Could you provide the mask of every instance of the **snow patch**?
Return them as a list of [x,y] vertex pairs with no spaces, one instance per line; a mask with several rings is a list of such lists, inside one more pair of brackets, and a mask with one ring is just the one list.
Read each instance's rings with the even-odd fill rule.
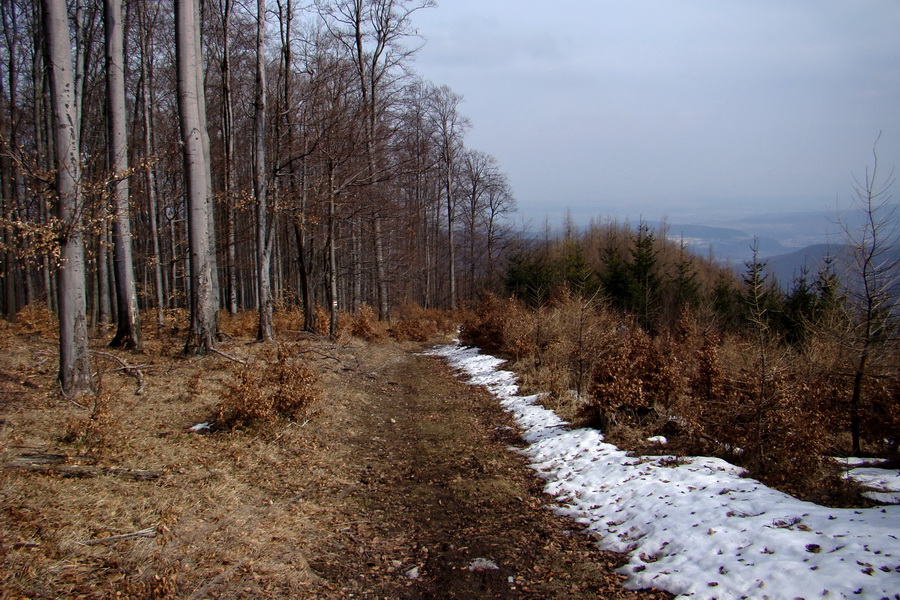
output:
[[492,560],[485,558],[476,558],[471,562],[467,568],[470,571],[499,570],[500,567]]
[[519,396],[515,373],[497,368],[505,361],[479,353],[478,349],[458,346],[441,346],[432,351],[469,377],[469,383],[485,386],[513,415],[528,446],[520,451],[530,459],[532,467],[545,482],[545,492],[558,499],[554,511],[577,520],[602,548],[627,553],[630,562],[619,570],[628,577],[624,585],[630,589],[653,587],[690,599],[761,598],[790,600],[798,597],[876,599],[895,598],[900,586],[900,505],[865,509],[832,509],[801,501],[741,476],[743,470],[717,458],[634,457],[605,442],[602,433],[591,429],[570,429],[556,414],[540,405],[540,396]]

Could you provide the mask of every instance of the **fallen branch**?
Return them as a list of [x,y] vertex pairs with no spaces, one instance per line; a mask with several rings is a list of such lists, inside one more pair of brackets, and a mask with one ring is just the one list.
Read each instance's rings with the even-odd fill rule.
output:
[[146,481],[155,480],[163,475],[161,471],[82,465],[64,464],[68,459],[77,457],[69,457],[57,454],[27,454],[16,457],[2,466],[7,469],[18,469],[33,472],[58,474],[63,477],[95,477],[103,475],[117,477],[139,481]]
[[130,365],[125,361],[113,354],[96,350],[92,350],[91,352],[98,355],[112,359],[121,365],[121,369],[117,369],[117,371],[122,371],[128,375],[134,377],[137,381],[138,386],[135,392],[135,395],[143,395],[144,391],[144,380],[142,371],[139,368],[145,365],[140,366]]
[[225,358],[233,361],[243,365],[247,365],[248,363],[247,361],[237,358],[215,348],[209,348],[212,352],[221,356]]
[[156,529],[152,527],[136,532],[89,540],[82,542],[78,542],[82,545],[89,546],[114,543],[123,540],[138,538],[156,538]]

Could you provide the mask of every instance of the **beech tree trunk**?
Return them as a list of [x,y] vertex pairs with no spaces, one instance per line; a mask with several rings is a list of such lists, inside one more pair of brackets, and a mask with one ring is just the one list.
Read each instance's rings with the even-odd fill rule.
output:
[[178,103],[187,205],[188,239],[190,262],[190,302],[191,324],[184,352],[191,354],[205,354],[214,346],[216,331],[216,297],[213,283],[211,235],[210,230],[212,222],[209,189],[209,166],[203,140],[205,126],[200,105],[202,98],[199,88],[200,78],[197,72],[199,68],[199,13],[198,0],[175,0],[175,11],[177,76]]
[[149,207],[154,271],[155,291],[157,306],[157,326],[162,329],[165,319],[165,298],[162,265],[162,256],[160,244],[160,230],[158,221],[159,207],[156,189],[157,184],[155,169],[151,162],[154,151],[153,136],[153,123],[151,111],[151,70],[146,1],[140,11],[140,23],[141,31],[139,35],[141,56],[141,87],[140,85],[143,124],[144,159],[143,168],[146,182]]
[[89,352],[86,312],[84,248],[81,214],[79,124],[76,118],[75,88],[66,0],[42,0],[47,58],[54,132],[54,151],[56,175],[57,213],[61,228],[60,235],[61,248],[58,295],[60,336],[59,377],[62,393],[67,397],[74,397],[93,390]]
[[266,174],[266,138],[267,102],[265,68],[265,0],[257,0],[256,96],[254,118],[255,153],[254,158],[254,191],[256,199],[257,225],[256,237],[258,297],[259,320],[258,325],[257,340],[263,342],[271,340],[274,336],[271,279],[271,265],[273,230],[269,223],[268,194],[268,184]]
[[109,164],[113,177],[111,195],[115,218],[113,222],[113,242],[116,298],[117,308],[117,330],[109,346],[140,351],[142,346],[139,312],[133,262],[129,201],[128,159],[126,117],[124,58],[124,25],[122,17],[122,0],[104,0],[107,95],[107,109]]

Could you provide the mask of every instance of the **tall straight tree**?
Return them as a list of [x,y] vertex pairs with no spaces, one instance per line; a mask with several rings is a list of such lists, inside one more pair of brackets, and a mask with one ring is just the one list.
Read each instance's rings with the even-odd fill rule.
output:
[[184,351],[193,354],[206,354],[215,343],[216,325],[216,292],[213,281],[211,236],[210,229],[213,223],[211,215],[211,200],[209,196],[209,167],[203,141],[203,134],[206,126],[200,104],[203,98],[200,92],[197,71],[200,67],[199,44],[199,0],[175,0],[175,13],[178,112],[181,132],[187,214],[191,285],[190,304],[191,319],[190,328]]
[[438,150],[441,173],[441,187],[446,200],[447,221],[449,277],[450,295],[449,306],[451,310],[457,309],[458,297],[456,275],[456,260],[454,231],[456,227],[456,199],[454,193],[454,178],[459,166],[459,158],[463,151],[463,134],[470,126],[469,120],[459,113],[458,108],[463,98],[454,92],[447,86],[432,87],[428,91],[430,117]]
[[79,124],[76,115],[75,88],[66,0],[42,0],[47,63],[49,74],[56,176],[57,214],[60,224],[61,263],[59,273],[58,296],[60,336],[59,376],[62,392],[67,398],[76,396],[93,390],[87,331],[82,212]]
[[231,314],[236,314],[238,310],[237,287],[237,251],[235,195],[236,167],[235,118],[231,58],[231,26],[234,9],[234,0],[220,0],[222,24],[222,74],[222,130],[224,157],[224,190],[226,221],[226,262],[228,309]]
[[111,197],[115,218],[113,223],[114,261],[117,310],[117,330],[109,346],[137,350],[141,350],[140,322],[133,263],[129,203],[128,155],[126,121],[124,57],[124,25],[122,17],[122,0],[104,0],[104,14],[107,92],[107,115],[109,166],[112,173]]
[[432,0],[330,0],[321,2],[320,11],[329,14],[334,21],[334,26],[326,20],[331,32],[347,51],[356,71],[362,103],[368,171],[366,183],[373,198],[372,225],[376,273],[376,282],[380,319],[389,318],[389,304],[382,226],[384,197],[378,197],[376,183],[386,175],[380,172],[383,159],[380,146],[383,137],[378,130],[386,102],[382,100],[392,72],[399,70],[413,52],[400,45],[400,39],[413,34],[411,23],[412,14],[419,9],[435,5]]
[[151,96],[152,74],[150,24],[150,16],[147,0],[143,0],[138,16],[139,22],[140,70],[141,68],[140,84],[143,130],[144,159],[143,164],[150,222],[150,233],[152,245],[156,300],[157,306],[157,325],[159,329],[164,326],[165,302],[160,241],[160,230],[158,222],[159,207],[158,202],[156,171],[151,159],[154,153],[154,140]]
[[254,193],[256,198],[257,226],[256,234],[258,299],[259,314],[257,340],[265,342],[274,338],[273,309],[271,287],[271,262],[274,234],[274,229],[269,222],[268,197],[268,187],[266,169],[266,137],[267,109],[265,49],[266,23],[265,0],[257,0],[256,74],[256,94],[254,116]]

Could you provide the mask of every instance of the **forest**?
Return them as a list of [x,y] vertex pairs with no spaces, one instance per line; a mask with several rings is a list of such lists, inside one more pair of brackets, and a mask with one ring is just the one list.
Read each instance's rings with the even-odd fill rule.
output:
[[323,0],[301,5],[290,0],[150,2],[146,0],[8,0],[0,5],[4,35],[0,44],[0,168],[2,244],[0,248],[0,310],[11,321],[26,307],[43,306],[59,319],[59,387],[66,398],[93,391],[91,340],[140,353],[147,329],[183,336],[185,354],[206,354],[223,338],[222,319],[253,312],[258,342],[276,339],[276,315],[297,315],[288,327],[336,339],[348,327],[363,337],[405,336],[401,317],[432,309],[454,310],[465,340],[512,359],[527,386],[549,392],[564,412],[640,446],[649,433],[680,439],[684,450],[726,456],[759,477],[788,486],[833,474],[824,457],[862,453],[896,457],[900,437],[900,376],[897,347],[898,266],[890,256],[898,234],[890,191],[893,180],[874,166],[850,186],[865,224],[845,228],[848,264],[832,258],[814,272],[801,272],[785,292],[766,274],[765,261],[755,256],[741,275],[685,250],[664,228],[599,219],[582,228],[571,221],[537,234],[514,228],[515,195],[497,159],[465,144],[471,124],[462,111],[462,97],[449,88],[426,81],[415,72],[415,13],[433,8],[431,0]]
[[41,301],[64,319],[61,383],[66,395],[85,387],[84,347],[88,336],[115,324],[114,346],[141,348],[141,326],[164,326],[167,312],[186,309],[192,316],[186,351],[203,353],[215,338],[217,311],[259,310],[259,339],[271,339],[274,307],[301,306],[307,330],[322,327],[334,335],[338,313],[371,305],[385,321],[395,306],[453,307],[499,277],[502,252],[511,235],[507,216],[516,206],[509,184],[495,158],[464,144],[470,124],[459,108],[463,98],[447,87],[425,82],[413,71],[415,48],[423,42],[414,35],[414,12],[430,7],[430,1],[324,1],[307,6],[288,0],[242,5],[232,2],[32,2],[3,2],[2,82],[2,312],[10,319],[24,306]]

